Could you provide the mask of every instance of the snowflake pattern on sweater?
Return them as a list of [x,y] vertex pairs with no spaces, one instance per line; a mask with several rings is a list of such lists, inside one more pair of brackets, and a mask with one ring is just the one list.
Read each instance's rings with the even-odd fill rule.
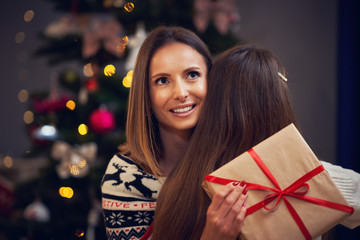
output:
[[141,238],[149,227],[153,220],[157,197],[162,184],[162,182],[153,175],[147,173],[139,166],[126,156],[116,153],[109,163],[101,184],[102,196],[102,204],[107,238],[113,240],[135,240]]

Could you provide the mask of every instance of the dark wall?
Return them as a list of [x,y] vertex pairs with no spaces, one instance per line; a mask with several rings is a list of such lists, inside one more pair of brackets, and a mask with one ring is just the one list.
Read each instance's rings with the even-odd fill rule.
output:
[[[289,85],[292,91],[296,110],[304,135],[319,158],[335,163],[336,125],[336,77],[337,9],[335,0],[314,1],[310,0],[294,1],[281,0],[277,1],[257,0],[259,1],[237,1],[241,18],[240,27],[237,33],[242,40],[257,43],[273,51],[285,65],[289,74]],[[49,90],[52,72],[57,70],[46,65],[44,58],[34,59],[30,55],[33,50],[42,43],[37,35],[48,23],[57,19],[60,13],[52,11],[53,7],[48,1],[40,0],[27,1],[15,0],[9,2],[6,8],[1,8],[1,19],[0,23],[1,39],[1,69],[0,106],[2,110],[0,120],[0,152],[2,156],[9,154],[19,158],[30,146],[29,140],[26,135],[24,128],[23,115],[26,110],[26,103],[20,103],[17,98],[18,92],[24,88],[30,91],[39,90]],[[29,23],[23,22],[23,15],[27,9],[33,9],[35,13],[34,20]],[[18,31],[24,31],[26,35],[25,40],[22,44],[15,44],[14,37]]]
[[299,1],[289,1],[283,0],[275,1],[260,0],[256,1],[237,1],[242,19],[239,34],[245,41],[254,42],[274,52],[285,66],[288,72],[288,83],[292,93],[296,112],[299,120],[301,129],[305,138],[317,156],[321,159],[331,162],[336,162],[336,80],[337,68],[336,64],[337,34],[337,4],[336,0],[322,1],[305,0]]

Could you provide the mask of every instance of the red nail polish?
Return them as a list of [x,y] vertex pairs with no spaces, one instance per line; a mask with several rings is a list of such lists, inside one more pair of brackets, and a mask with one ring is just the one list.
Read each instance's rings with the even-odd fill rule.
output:
[[235,187],[236,186],[240,183],[237,181],[236,181],[232,183]]
[[246,195],[248,191],[248,190],[249,189],[245,188],[242,193],[244,195]]
[[240,184],[241,187],[243,187],[246,183],[243,179]]

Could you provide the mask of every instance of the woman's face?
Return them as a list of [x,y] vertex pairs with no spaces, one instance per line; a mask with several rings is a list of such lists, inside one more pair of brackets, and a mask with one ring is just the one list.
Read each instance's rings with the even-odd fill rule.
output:
[[164,46],[157,50],[150,61],[149,76],[149,83],[150,97],[152,110],[158,120],[160,127],[169,131],[175,132],[180,131],[190,131],[197,123],[199,116],[207,91],[207,67],[202,55],[186,44],[176,42]]

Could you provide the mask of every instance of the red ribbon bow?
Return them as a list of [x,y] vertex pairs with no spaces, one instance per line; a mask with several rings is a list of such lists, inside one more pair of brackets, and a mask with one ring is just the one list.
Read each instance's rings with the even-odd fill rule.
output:
[[[353,208],[345,205],[332,202],[304,195],[309,191],[309,186],[306,182],[324,170],[324,167],[321,165],[307,173],[286,188],[282,190],[276,179],[268,168],[265,164],[253,149],[247,151],[271,182],[274,184],[275,188],[260,185],[252,183],[246,183],[248,189],[259,190],[269,190],[274,192],[267,195],[263,200],[252,206],[247,209],[246,216],[247,216],[260,209],[263,208],[267,210],[275,210],[283,199],[291,215],[300,229],[306,239],[312,239],[312,238],[306,227],[301,219],[287,198],[289,196],[296,198],[315,204],[347,212],[352,214],[354,210]],[[225,179],[209,175],[205,177],[205,181],[216,183],[225,185],[236,180]],[[277,199],[275,205],[270,208],[266,206],[274,200]],[[306,190],[300,191],[303,187]]]

